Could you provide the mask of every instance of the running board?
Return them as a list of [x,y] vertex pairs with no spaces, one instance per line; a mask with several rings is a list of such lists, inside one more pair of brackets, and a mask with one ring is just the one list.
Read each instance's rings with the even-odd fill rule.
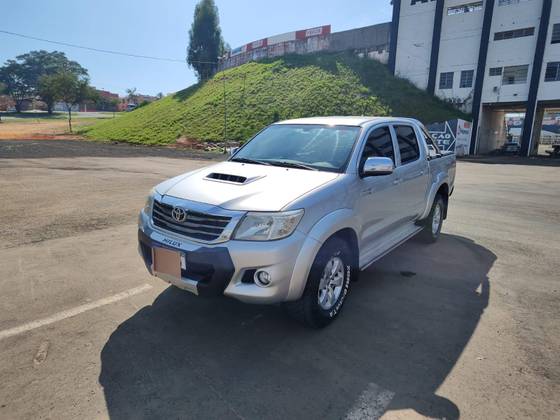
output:
[[403,238],[399,240],[393,245],[387,249],[383,251],[368,262],[359,267],[361,271],[367,269],[371,265],[404,243],[424,229],[414,224],[413,223],[411,231],[406,234]]

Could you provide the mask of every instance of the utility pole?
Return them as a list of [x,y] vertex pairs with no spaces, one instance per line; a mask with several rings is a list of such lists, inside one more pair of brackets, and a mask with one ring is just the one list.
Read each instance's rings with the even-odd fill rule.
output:
[[224,92],[223,90],[224,96],[224,141],[228,140],[227,139],[227,105],[226,86],[226,79],[224,76],[223,80],[223,84]]
[[223,80],[223,85],[224,91],[223,89],[224,110],[224,136],[223,134],[224,140],[224,153],[228,152],[227,151],[227,108],[226,87],[226,78],[224,75]]

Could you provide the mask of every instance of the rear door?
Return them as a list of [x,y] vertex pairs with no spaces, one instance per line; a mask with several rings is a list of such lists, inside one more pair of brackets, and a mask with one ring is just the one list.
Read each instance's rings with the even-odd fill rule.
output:
[[398,165],[395,171],[399,194],[400,201],[400,205],[408,220],[414,220],[422,213],[425,207],[425,200],[429,176],[429,170],[425,147],[421,145],[414,127],[412,124],[401,123],[403,124],[394,124],[393,128],[397,142],[398,148]]

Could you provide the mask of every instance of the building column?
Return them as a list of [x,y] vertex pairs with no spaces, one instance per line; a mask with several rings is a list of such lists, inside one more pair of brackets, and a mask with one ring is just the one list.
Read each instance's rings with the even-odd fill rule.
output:
[[538,149],[541,135],[542,125],[544,118],[544,114],[545,108],[542,104],[540,107],[538,103],[537,104],[533,125],[531,141],[531,149],[528,155],[534,155],[538,154]]
[[437,0],[435,12],[433,34],[432,39],[429,74],[427,90],[430,94],[434,95],[435,91],[435,85],[436,83],[440,44],[441,36],[441,31],[444,7],[445,0]]
[[393,8],[391,28],[390,35],[390,45],[388,65],[389,69],[394,76],[396,67],[396,58],[398,38],[398,34],[400,15],[401,0],[393,0]]
[[480,44],[473,98],[472,111],[473,122],[472,127],[470,147],[470,155],[475,154],[477,151],[478,130],[479,126],[481,106],[482,90],[485,77],[487,56],[494,5],[494,0],[486,0]]
[[535,119],[537,108],[537,97],[542,70],[543,58],[545,49],[551,10],[552,0],[543,0],[538,36],[531,74],[531,79],[526,111],[521,139],[521,149],[520,153],[525,156],[529,156],[533,148],[532,144],[533,132],[535,125]]

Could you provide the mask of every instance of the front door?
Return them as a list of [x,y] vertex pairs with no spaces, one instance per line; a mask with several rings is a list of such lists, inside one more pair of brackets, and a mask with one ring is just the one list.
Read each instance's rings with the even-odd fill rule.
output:
[[[389,175],[373,176],[361,178],[357,181],[357,191],[358,197],[356,205],[356,216],[360,222],[360,265],[369,262],[379,247],[383,245],[385,238],[396,229],[401,217],[398,208],[399,194],[396,187],[396,177],[394,173]],[[389,126],[383,126],[372,129],[368,135],[361,154],[359,165],[359,173],[366,159],[370,157],[388,157],[395,163],[395,153],[393,140]]]

